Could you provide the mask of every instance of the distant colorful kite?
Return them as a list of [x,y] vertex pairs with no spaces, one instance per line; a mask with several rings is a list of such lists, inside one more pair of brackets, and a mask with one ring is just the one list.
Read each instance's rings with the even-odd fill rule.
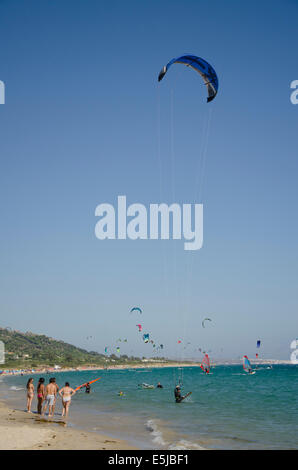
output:
[[142,312],[141,308],[137,307],[133,307],[130,312],[131,313],[133,313],[135,311],[140,313],[141,315],[142,313]]
[[144,334],[143,337],[144,342],[147,343],[149,342],[149,334]]

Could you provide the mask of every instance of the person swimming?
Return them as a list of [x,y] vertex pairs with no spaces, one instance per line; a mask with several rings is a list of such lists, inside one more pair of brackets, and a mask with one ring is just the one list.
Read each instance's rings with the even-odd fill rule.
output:
[[158,388],[163,388],[163,387],[160,382],[158,382],[157,387]]

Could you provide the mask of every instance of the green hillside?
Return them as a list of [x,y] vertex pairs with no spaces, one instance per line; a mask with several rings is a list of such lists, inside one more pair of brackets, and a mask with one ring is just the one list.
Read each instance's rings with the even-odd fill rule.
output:
[[[0,328],[0,340],[5,344],[5,364],[1,365],[0,368],[21,367],[54,366],[55,364],[66,367],[77,366],[87,364],[102,365],[107,364],[105,355],[94,352],[90,352],[67,343],[53,339],[44,335],[40,335],[29,332],[24,333],[7,329]],[[113,355],[108,359],[113,363],[136,362],[141,359],[136,358],[129,358],[125,356],[118,357]]]

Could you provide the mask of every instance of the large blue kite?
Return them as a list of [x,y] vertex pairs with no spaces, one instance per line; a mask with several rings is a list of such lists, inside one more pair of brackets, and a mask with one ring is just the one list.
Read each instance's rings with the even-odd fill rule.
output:
[[158,76],[158,81],[161,81],[167,72],[171,65],[176,63],[180,63],[192,68],[200,74],[203,79],[205,84],[207,88],[208,94],[207,102],[211,102],[215,97],[217,93],[218,89],[218,78],[216,73],[212,66],[208,62],[201,58],[193,55],[184,55],[177,58],[172,59],[167,65],[163,67]]

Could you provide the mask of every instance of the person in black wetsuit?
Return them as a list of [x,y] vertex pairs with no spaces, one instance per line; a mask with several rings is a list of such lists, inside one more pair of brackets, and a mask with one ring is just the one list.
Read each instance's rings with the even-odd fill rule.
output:
[[185,397],[182,397],[181,393],[181,389],[179,385],[178,384],[175,388],[174,392],[175,398],[176,403],[180,403],[183,399]]
[[159,383],[161,382],[158,382],[157,387],[158,388],[163,388],[163,386]]
[[91,388],[89,383],[87,383],[85,389],[85,393],[89,393],[88,394],[91,392]]

